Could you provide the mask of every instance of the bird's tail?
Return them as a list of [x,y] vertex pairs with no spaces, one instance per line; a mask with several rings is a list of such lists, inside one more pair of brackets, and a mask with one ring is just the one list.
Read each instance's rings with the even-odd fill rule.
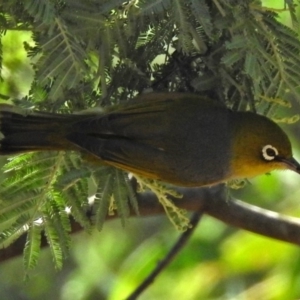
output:
[[0,155],[13,154],[24,152],[42,150],[57,150],[66,149],[66,147],[63,136],[63,129],[66,124],[70,123],[70,115],[55,114],[39,112],[27,112],[10,105],[0,104]]

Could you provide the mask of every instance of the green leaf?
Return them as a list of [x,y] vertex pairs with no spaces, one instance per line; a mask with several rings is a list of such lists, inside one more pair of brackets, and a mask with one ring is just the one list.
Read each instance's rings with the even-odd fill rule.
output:
[[108,214],[109,206],[111,201],[112,193],[113,195],[114,181],[113,174],[109,173],[110,174],[106,174],[104,171],[102,177],[102,179],[99,174],[97,179],[98,179],[100,184],[98,186],[96,194],[95,193],[94,210],[96,211],[95,224],[98,229],[98,230],[102,230],[104,221],[105,221]]
[[42,226],[39,224],[32,223],[28,231],[27,236],[26,242],[24,250],[24,255],[23,259],[24,267],[26,271],[34,269],[34,267],[36,267],[40,253],[41,243]]

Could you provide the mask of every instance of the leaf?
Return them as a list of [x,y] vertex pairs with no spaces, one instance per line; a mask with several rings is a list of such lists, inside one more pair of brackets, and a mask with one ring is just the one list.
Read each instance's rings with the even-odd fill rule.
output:
[[55,14],[55,10],[54,5],[51,1],[43,0],[25,0],[24,3],[24,7],[27,12],[38,21],[43,23],[45,24],[49,24],[53,22],[54,20]]
[[127,218],[130,216],[130,211],[128,203],[127,192],[127,187],[124,181],[124,177],[122,175],[123,171],[121,171],[117,169],[115,169],[115,184],[113,194],[114,201],[115,201],[118,214],[120,216],[122,225],[125,226]]
[[177,207],[173,203],[168,197],[168,195],[173,197],[180,198],[183,196],[174,190],[166,185],[160,182],[144,178],[139,176],[135,174],[134,176],[137,180],[140,186],[142,192],[145,192],[145,190],[149,190],[157,196],[158,200],[163,207],[169,219],[177,230],[181,231],[185,231],[190,225],[190,220],[186,215],[186,211]]
[[222,58],[222,63],[228,67],[230,67],[234,65],[235,63],[239,62],[242,58],[240,54],[240,52],[236,51],[229,51],[231,52],[227,52]]
[[166,9],[169,9],[172,3],[172,1],[170,0],[159,0],[149,1],[141,0],[140,2],[139,0],[139,5],[141,14],[147,15],[158,14],[164,13]]
[[28,231],[27,236],[26,242],[24,250],[24,255],[23,259],[24,267],[26,271],[34,269],[34,267],[36,267],[40,253],[41,243],[41,238],[42,228],[41,224],[38,224],[32,223]]
[[28,221],[30,221],[30,216],[25,214],[20,214],[14,223],[8,228],[4,230],[0,233],[0,244],[1,248],[5,248],[7,247],[23,234],[26,230],[27,225],[26,227]]
[[45,234],[49,245],[54,262],[56,268],[59,270],[62,268],[63,258],[63,253],[59,238],[53,222],[51,218],[48,215],[43,218]]
[[211,36],[213,35],[212,31],[213,29],[212,20],[208,5],[206,3],[204,0],[191,0],[191,10],[194,15],[194,16],[199,22],[203,28],[204,32],[208,35],[206,36]]
[[97,179],[101,182],[99,184],[95,195],[94,208],[96,212],[95,223],[95,224],[98,229],[98,230],[102,230],[104,221],[105,221],[107,214],[108,216],[108,211],[111,199],[113,192],[113,188],[114,184],[113,179],[113,174],[109,173],[110,174],[106,174],[104,171],[102,174],[102,178],[100,177],[101,175],[99,175]]

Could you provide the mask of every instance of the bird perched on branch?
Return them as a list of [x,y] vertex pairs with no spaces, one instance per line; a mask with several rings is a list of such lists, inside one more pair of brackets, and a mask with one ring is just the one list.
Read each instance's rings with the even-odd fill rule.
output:
[[293,158],[290,140],[280,127],[268,118],[251,112],[233,112],[221,104],[212,100],[198,95],[175,93],[153,93],[142,95],[127,103],[102,112],[83,114],[58,114],[35,111],[23,111],[8,105],[0,105],[0,130],[4,136],[0,142],[0,154],[5,155],[33,151],[72,150],[80,151],[89,157],[103,163],[150,178],[164,181],[180,186],[202,186],[215,184],[233,179],[251,177],[278,169],[288,169],[300,173],[300,164]]

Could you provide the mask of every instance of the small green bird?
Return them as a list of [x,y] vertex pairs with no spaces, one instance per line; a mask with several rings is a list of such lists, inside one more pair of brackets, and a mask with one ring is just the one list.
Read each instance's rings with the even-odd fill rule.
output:
[[202,186],[215,184],[233,179],[251,177],[278,169],[290,169],[300,174],[300,164],[293,158],[290,140],[280,127],[266,117],[249,112],[233,112],[221,104],[210,99],[196,95],[176,93],[152,93],[142,95],[127,103],[103,112],[84,114],[54,114],[34,111],[25,113],[12,106],[0,105],[0,130],[4,136],[0,143],[0,155],[12,154],[30,151],[69,150],[77,150],[100,162],[150,178],[157,179],[180,186]]

